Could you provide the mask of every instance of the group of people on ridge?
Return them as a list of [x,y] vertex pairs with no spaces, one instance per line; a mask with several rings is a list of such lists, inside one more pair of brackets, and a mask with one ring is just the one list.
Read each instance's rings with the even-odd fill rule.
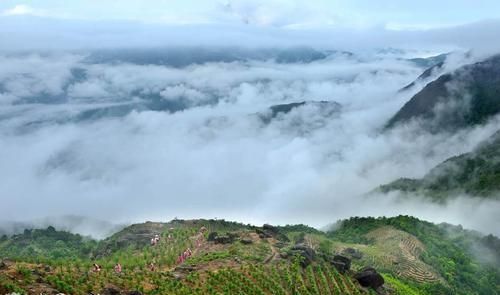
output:
[[[188,258],[192,256],[193,253],[191,249],[188,248],[178,256],[176,263],[181,264],[185,262]],[[196,247],[200,247],[203,242],[204,234],[207,230],[206,228],[202,226],[197,236],[196,241]],[[151,246],[156,246],[160,241],[160,234],[156,234],[151,240]],[[122,273],[122,266],[120,263],[116,263],[114,267],[114,271],[117,275]],[[92,270],[95,273],[101,273],[102,267],[94,262]],[[147,267],[152,271],[156,271],[156,265],[152,262]],[[169,233],[168,238],[170,241],[173,237]],[[173,228],[170,229],[173,230]]]
[[190,248],[184,251],[184,252],[180,254],[176,262],[178,263],[176,264],[181,264],[185,262],[190,256],[191,258],[192,252]]
[[157,233],[152,239],[151,237],[151,246],[155,246],[159,243],[160,239],[160,237]]

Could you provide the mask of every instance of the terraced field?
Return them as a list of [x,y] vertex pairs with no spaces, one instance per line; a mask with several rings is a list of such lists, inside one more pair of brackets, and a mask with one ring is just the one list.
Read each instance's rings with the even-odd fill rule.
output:
[[420,283],[434,282],[442,280],[432,267],[423,262],[420,258],[421,253],[425,252],[425,246],[415,237],[403,231],[397,230],[391,227],[383,227],[366,234],[367,238],[373,239],[375,246],[383,249],[382,254],[379,254],[379,263],[385,268],[392,268],[398,276],[404,277]]

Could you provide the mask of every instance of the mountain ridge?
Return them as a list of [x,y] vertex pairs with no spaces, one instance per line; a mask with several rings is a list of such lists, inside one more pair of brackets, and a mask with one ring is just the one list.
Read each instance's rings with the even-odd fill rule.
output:
[[[389,218],[355,217],[337,222],[335,229],[322,232],[304,225],[274,226],[270,225],[256,226],[221,220],[173,220],[169,222],[148,222],[131,225],[99,242],[84,239],[80,236],[58,231],[51,227],[44,230],[28,231],[9,238],[5,236],[0,239],[0,282],[6,292],[61,292],[71,294],[86,294],[91,291],[106,294],[257,294],[293,294],[297,292],[312,294],[393,294],[497,294],[500,289],[495,282],[500,276],[493,261],[498,261],[500,240],[492,235],[485,236],[477,232],[463,230],[460,226],[438,225],[407,216]],[[487,250],[495,260],[483,263],[471,249],[482,248],[482,257]],[[92,271],[93,263],[103,266],[98,272]],[[23,251],[27,242],[36,252]],[[117,263],[121,264],[119,274],[113,269]],[[184,259],[177,255],[189,252]],[[153,237],[159,237],[153,245]],[[265,273],[271,274],[267,279]]]
[[423,129],[434,133],[446,131],[452,131],[466,127],[485,123],[489,119],[500,112],[500,55],[495,55],[482,61],[463,66],[450,73],[446,73],[429,83],[409,100],[386,124],[385,129],[389,129],[417,120]]

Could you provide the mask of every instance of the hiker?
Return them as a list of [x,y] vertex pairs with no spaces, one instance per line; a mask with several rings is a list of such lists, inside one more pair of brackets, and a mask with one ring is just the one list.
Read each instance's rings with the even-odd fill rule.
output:
[[151,241],[151,246],[155,246],[157,243],[156,239],[154,238],[152,238]]
[[155,271],[155,266],[154,262],[151,262],[149,266],[150,270],[151,271]]
[[182,264],[185,260],[184,252],[180,254],[177,260],[177,264]]
[[97,273],[99,273],[101,270],[101,266],[95,263],[93,265],[93,271]]
[[120,274],[122,271],[122,267],[120,263],[117,263],[114,268],[115,272],[115,273]]

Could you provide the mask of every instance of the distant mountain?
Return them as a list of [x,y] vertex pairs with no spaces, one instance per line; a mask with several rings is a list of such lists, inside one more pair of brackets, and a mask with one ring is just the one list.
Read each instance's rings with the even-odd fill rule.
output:
[[103,238],[116,231],[124,227],[126,225],[121,225],[113,224],[109,222],[92,218],[73,215],[63,215],[65,216],[41,218],[29,221],[16,222],[0,220],[0,236],[5,235],[9,236],[21,233],[26,229],[32,230],[37,229],[43,229],[53,225],[57,230],[69,232],[86,236],[91,236],[94,238]]
[[282,133],[300,137],[308,135],[315,130],[321,129],[331,122],[332,120],[340,116],[342,107],[339,103],[332,101],[303,101],[284,104],[273,105],[264,111],[255,114],[258,120],[262,123],[262,128],[272,124],[279,128]]
[[273,60],[278,63],[307,63],[328,58],[328,56],[336,54],[352,54],[347,52],[331,50],[327,52],[320,51],[307,47],[293,47],[285,49],[257,49],[231,48],[179,47],[170,47],[168,48],[132,49],[123,49],[101,50],[94,51],[87,57],[86,62],[91,63],[118,63],[123,62],[144,65],[161,65],[179,68],[197,64],[202,64],[214,62],[226,62],[248,61],[252,60],[261,61]]
[[451,73],[442,75],[434,81],[428,84],[408,101],[387,123],[386,128],[390,128],[411,122],[415,120],[419,120],[423,129],[431,132],[452,131],[465,127],[484,123],[490,118],[500,112],[500,54],[483,61],[462,67]]
[[500,131],[491,136],[489,140],[480,144],[474,151],[450,158],[435,167],[421,179],[414,179],[402,178],[388,184],[380,186],[379,190],[386,193],[390,191],[398,191],[416,193],[428,196],[437,200],[445,200],[451,196],[463,193],[475,196],[500,199]]
[[284,104],[271,105],[267,111],[259,114],[259,115],[264,122],[269,123],[273,119],[281,116],[286,115],[295,110],[306,107],[312,108],[316,111],[316,113],[322,117],[329,117],[340,112],[342,107],[339,103],[332,101],[303,101],[299,102],[296,102]]
[[442,64],[444,63],[446,59],[449,55],[449,53],[445,53],[434,56],[432,56],[424,58],[416,58],[406,59],[410,62],[411,62],[420,67],[427,68],[431,68],[437,65]]
[[416,80],[407,85],[401,89],[400,88],[400,92],[408,90],[414,86],[420,83],[424,83],[424,82],[435,74],[442,70],[444,65],[444,61],[433,65],[427,68],[422,74],[418,76]]

